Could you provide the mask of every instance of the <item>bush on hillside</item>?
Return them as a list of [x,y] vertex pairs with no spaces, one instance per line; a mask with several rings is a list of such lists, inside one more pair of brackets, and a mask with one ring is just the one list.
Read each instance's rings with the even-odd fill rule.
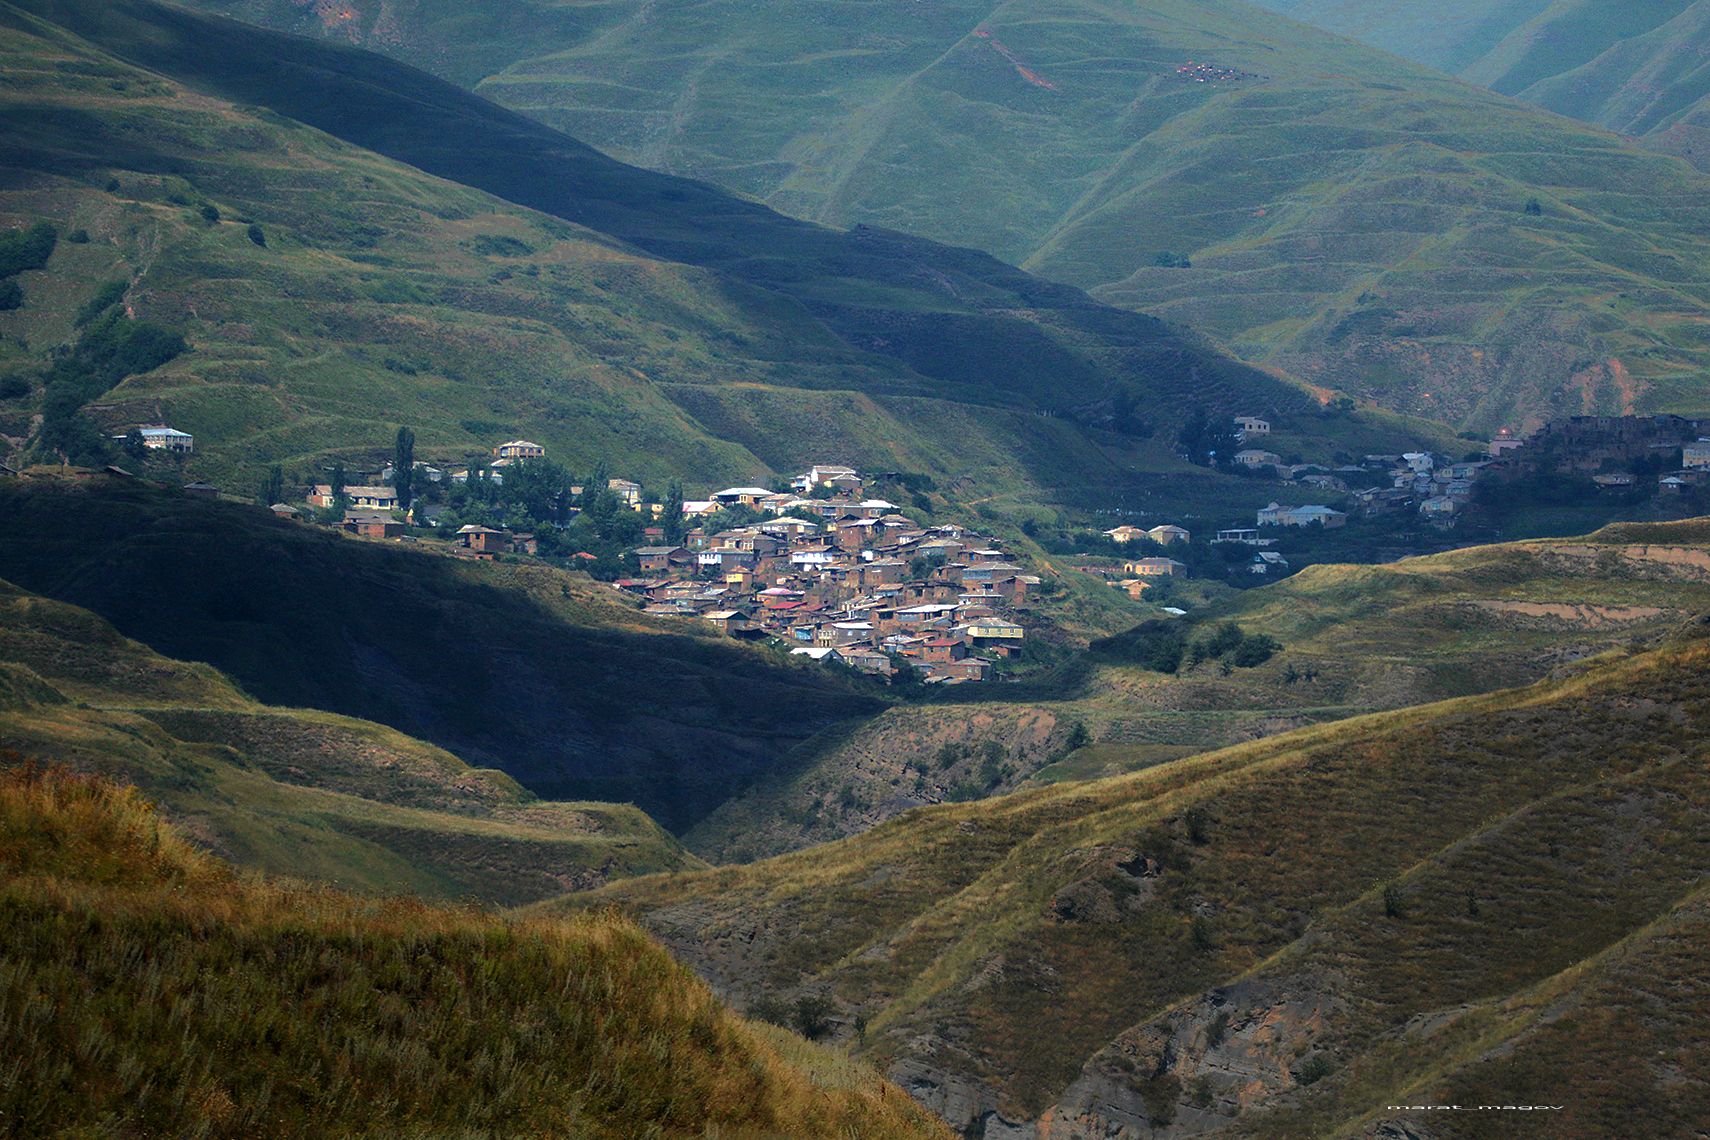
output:
[[74,320],[74,327],[83,328],[123,299],[128,289],[128,282],[124,279],[114,279],[103,284],[92,298],[81,307]]
[[0,278],[9,278],[25,271],[41,269],[45,267],[57,243],[58,234],[54,227],[45,223],[39,223],[27,229],[0,235]]

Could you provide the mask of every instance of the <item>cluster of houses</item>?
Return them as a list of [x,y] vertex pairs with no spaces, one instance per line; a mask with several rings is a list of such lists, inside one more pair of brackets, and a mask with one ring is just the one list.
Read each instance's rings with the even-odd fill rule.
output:
[[[1119,574],[1100,567],[1082,567],[1082,571],[1117,579],[1111,583],[1139,601],[1146,588],[1161,581],[1186,576],[1188,569],[1187,565],[1170,557],[1156,556],[1128,559],[1122,562]],[[1120,546],[1144,539],[1163,547],[1178,543],[1185,545],[1192,541],[1190,530],[1174,524],[1162,524],[1148,528],[1124,525],[1104,531],[1104,536]]]
[[[1499,458],[1518,449],[1523,442],[1505,434],[1490,444],[1491,459],[1457,463],[1427,452],[1412,452],[1396,455],[1366,455],[1360,463],[1330,467],[1318,464],[1287,464],[1280,455],[1260,448],[1245,447],[1233,456],[1234,464],[1252,472],[1271,472],[1278,479],[1327,493],[1351,496],[1351,505],[1368,515],[1414,511],[1437,525],[1448,526],[1472,498],[1474,485]],[[1311,527],[1334,528],[1345,525],[1349,514],[1321,504],[1286,506],[1273,502],[1257,513],[1257,527]],[[1252,417],[1237,417],[1237,435],[1245,443],[1251,436],[1269,434],[1269,424],[1255,423]]]
[[1039,582],[989,538],[960,525],[921,526],[885,500],[863,497],[863,478],[849,467],[815,466],[794,481],[794,494],[755,487],[732,487],[684,507],[688,517],[739,504],[769,516],[753,524],[711,533],[695,526],[677,544],[657,543],[634,550],[639,576],[614,582],[615,587],[640,599],[647,614],[699,618],[732,637],[774,640],[790,647],[791,654],[840,663],[885,678],[910,668],[925,682],[950,684],[993,680],[997,660],[1020,656],[1027,633],[1016,617]]
[[1681,451],[1679,468],[1664,467],[1655,477],[1658,495],[1679,495],[1710,484],[1710,421],[1670,415],[1637,417],[1603,417],[1581,416],[1550,423],[1533,434],[1511,464],[1520,473],[1544,471],[1588,475],[1599,490],[1617,492],[1639,490],[1639,477],[1631,470],[1642,462]]

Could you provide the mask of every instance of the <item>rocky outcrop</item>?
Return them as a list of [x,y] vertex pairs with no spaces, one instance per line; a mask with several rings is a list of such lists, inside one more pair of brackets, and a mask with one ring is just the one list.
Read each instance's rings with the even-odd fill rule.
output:
[[1081,1076],[1036,1124],[1037,1140],[1144,1140],[1202,1135],[1221,1130],[1245,1110],[1265,1104],[1329,1073],[1335,1061],[1313,1045],[1338,1003],[1333,978],[1292,981],[1248,981],[1213,990],[1159,1018],[1126,1031],[1085,1065]]

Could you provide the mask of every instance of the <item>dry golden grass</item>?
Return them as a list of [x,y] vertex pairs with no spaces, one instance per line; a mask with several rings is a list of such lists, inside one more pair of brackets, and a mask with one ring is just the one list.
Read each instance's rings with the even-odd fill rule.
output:
[[0,772],[0,1070],[0,1129],[16,1134],[496,1136],[942,1137],[946,1133],[907,1097],[858,1065],[738,1019],[633,924],[609,912],[529,921],[428,906],[411,899],[369,900],[322,888],[245,876],[183,842],[135,791],[101,779],[26,766]]

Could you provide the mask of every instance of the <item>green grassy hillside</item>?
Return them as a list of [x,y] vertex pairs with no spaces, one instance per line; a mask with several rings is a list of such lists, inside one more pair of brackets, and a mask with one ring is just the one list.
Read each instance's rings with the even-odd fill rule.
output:
[[0,483],[0,525],[31,540],[0,544],[0,576],[27,590],[93,611],[132,638],[171,658],[210,663],[267,704],[316,709],[374,721],[448,749],[472,764],[502,770],[542,796],[635,803],[668,827],[680,831],[769,770],[794,743],[840,720],[875,713],[883,703],[850,679],[776,657],[703,631],[645,618],[586,576],[520,563],[479,563],[278,520],[264,510],[157,490],[129,481],[96,479],[84,484],[36,481]]
[[[629,476],[702,485],[757,479],[831,456],[872,469],[921,471],[997,493],[1099,494],[1142,471],[1177,470],[1172,429],[1196,403],[1228,410],[1253,406],[1294,414],[1325,449],[1397,446],[1416,435],[1390,421],[1317,417],[1309,396],[1150,318],[1098,306],[1076,290],[1035,279],[982,255],[876,230],[846,234],[791,220],[712,188],[624,166],[569,138],[381,57],[275,35],[149,3],[36,0],[1,10],[8,74],[5,149],[14,180],[0,207],[10,220],[87,231],[88,243],[62,242],[45,269],[24,274],[24,307],[0,317],[9,372],[26,378],[75,333],[75,318],[109,281],[124,282],[124,312],[183,332],[192,350],[94,400],[91,414],[108,426],[166,416],[200,441],[191,472],[218,477],[339,455],[354,461],[383,454],[398,421],[418,429],[418,454],[450,460],[521,434],[581,471],[601,457]],[[23,435],[34,401],[14,398],[11,434]],[[98,47],[21,9],[57,18]]]
[[1554,111],[1641,139],[1649,147],[1681,156],[1703,169],[1710,161],[1710,74],[1703,65],[1702,48],[1710,28],[1710,5],[1698,0],[1647,0],[1612,5],[1588,0],[1455,0],[1426,9],[1414,4],[1329,0],[1259,0],[1265,6]]
[[[1696,613],[1710,612],[1710,525],[1696,519],[1678,524],[1618,524],[1583,538],[1532,541],[1477,547],[1376,566],[1326,565],[1094,644],[1093,653],[1024,689],[983,693],[977,703],[895,707],[859,724],[838,725],[798,746],[780,765],[781,777],[762,782],[712,812],[686,837],[694,850],[719,861],[750,859],[851,835],[922,804],[987,797],[1041,783],[1112,775],[1310,725],[1534,682],[1601,652],[1654,642]],[[1230,621],[1250,635],[1271,636],[1282,649],[1257,667],[1226,669],[1220,657],[1194,661],[1191,645],[1210,641]],[[1189,650],[1177,672],[1166,674],[1144,665],[1159,638],[1179,637]]]
[[[996,6],[961,0],[924,7],[850,2],[649,6],[641,0],[580,4],[511,0],[492,33],[470,27],[465,5],[352,3],[313,9],[285,0],[201,0],[202,6],[397,54],[477,87],[484,94],[630,160],[721,182],[800,216],[836,224],[873,223],[977,247],[1110,301],[1181,321],[1303,380],[1484,431],[1580,411],[1703,407],[1707,182],[1685,164],[1234,0],[1165,0],[1130,6],[1063,0]],[[537,20],[537,36],[508,34]]]
[[63,764],[135,785],[160,802],[180,830],[205,847],[247,867],[373,891],[518,904],[626,874],[693,867],[699,863],[637,808],[621,804],[540,801],[497,770],[471,768],[445,751],[371,723],[319,712],[259,705],[210,667],[171,660],[119,635],[108,623],[84,610],[35,596],[0,581],[0,750],[11,756]]
[[467,909],[441,911],[411,899],[369,900],[282,880],[245,876],[185,843],[133,789],[53,770],[0,768],[0,1066],[0,1128],[13,1135],[385,1136],[792,1137],[808,1135],[897,1140],[948,1135],[900,1092],[840,1053],[735,1017],[635,926],[608,914],[558,921],[515,921]]
[[1703,893],[1710,882],[1710,753],[1710,635],[1697,619],[1663,649],[1610,655],[1575,673],[1537,685],[1322,726],[1114,778],[911,812],[855,838],[747,866],[630,881],[547,909],[621,902],[735,1000],[829,992],[864,1026],[860,1049],[954,1126],[1042,1121],[1096,1135],[1191,1131],[1273,1136],[1433,1135],[1445,1123],[1386,1106],[1473,1101],[1564,1105],[1544,1120],[1454,1118],[1449,1135],[1602,1137],[1626,1113],[1644,1135],[1681,1135],[1705,1109],[1703,1016]]

